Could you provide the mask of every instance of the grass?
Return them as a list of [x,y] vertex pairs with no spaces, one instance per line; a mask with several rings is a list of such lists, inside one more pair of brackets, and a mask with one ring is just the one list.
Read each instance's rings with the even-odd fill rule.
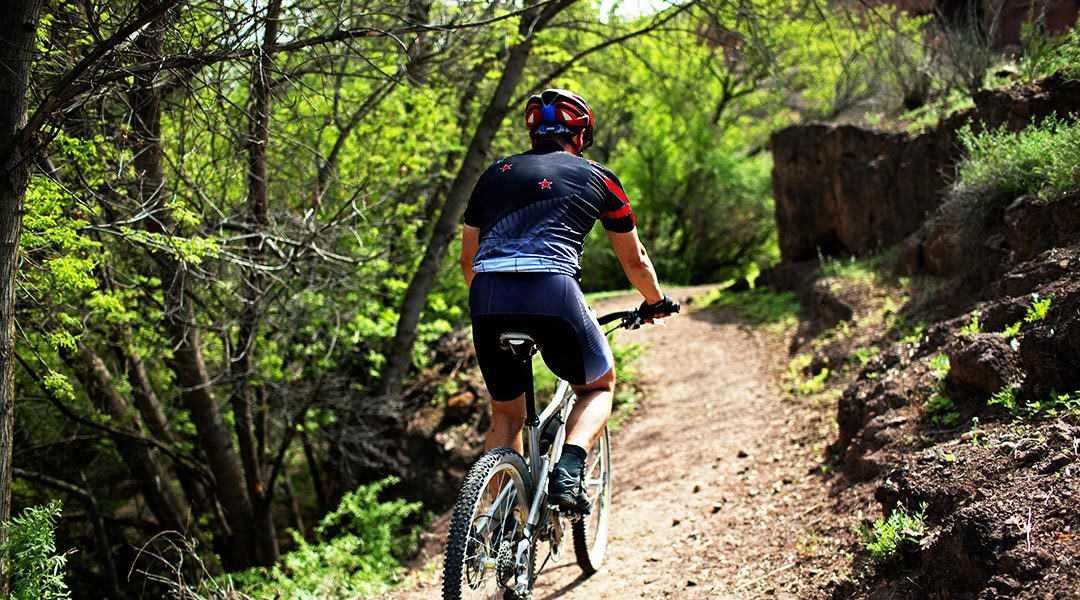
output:
[[766,287],[756,287],[742,292],[730,292],[722,289],[709,292],[696,301],[701,307],[721,306],[733,309],[750,324],[755,326],[770,325],[785,327],[795,323],[801,311],[801,306],[793,292],[778,292]]
[[1051,116],[1038,125],[1033,124],[1016,133],[1001,128],[974,133],[969,126],[959,131],[959,137],[968,157],[959,167],[959,180],[950,193],[953,198],[966,197],[982,197],[1000,194],[1013,198],[1028,194],[1035,195],[1044,200],[1050,200],[1080,190],[1080,123],[1067,121]]
[[874,563],[884,565],[895,563],[903,554],[905,545],[918,545],[926,533],[925,514],[928,504],[922,503],[918,512],[911,514],[903,506],[899,506],[885,519],[879,519],[869,526],[864,525],[856,529],[863,540],[864,545]]
[[848,258],[820,257],[820,264],[818,268],[818,274],[824,277],[838,277],[852,282],[870,285],[882,283],[889,278],[883,271],[883,267],[895,259],[899,253],[899,246],[893,246],[862,259],[853,256]]

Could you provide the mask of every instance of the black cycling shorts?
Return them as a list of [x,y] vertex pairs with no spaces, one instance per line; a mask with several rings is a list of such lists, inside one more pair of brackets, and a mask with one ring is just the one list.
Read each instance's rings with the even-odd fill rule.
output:
[[495,401],[510,401],[524,393],[527,382],[519,359],[499,346],[499,335],[510,331],[528,334],[540,345],[543,359],[552,372],[574,385],[586,385],[594,382],[610,370],[614,363],[606,338],[588,308],[577,281],[571,276],[553,273],[494,272],[475,274],[470,290],[470,304],[473,326],[473,339],[479,364],[490,394]]

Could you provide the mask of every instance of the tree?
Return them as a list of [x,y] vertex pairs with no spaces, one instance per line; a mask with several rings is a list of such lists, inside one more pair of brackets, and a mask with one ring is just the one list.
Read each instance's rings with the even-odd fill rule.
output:
[[[0,522],[7,522],[11,513],[11,493],[15,387],[14,382],[15,326],[14,322],[15,286],[25,193],[29,174],[30,149],[20,143],[20,135],[27,115],[27,94],[36,32],[42,4],[41,0],[18,0],[8,5],[7,16],[0,24],[0,96],[7,99],[0,111]],[[0,596],[7,593],[7,568],[0,560]],[[6,531],[0,530],[0,546],[6,539]]]

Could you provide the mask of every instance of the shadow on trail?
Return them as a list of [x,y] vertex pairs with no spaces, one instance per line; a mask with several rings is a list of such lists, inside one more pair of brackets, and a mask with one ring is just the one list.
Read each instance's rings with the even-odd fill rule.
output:
[[[579,573],[577,577],[571,581],[543,596],[538,600],[554,600],[565,596],[586,581],[589,577],[583,573]],[[543,574],[547,577],[561,579],[561,575],[565,577],[565,571],[572,567],[576,567],[576,565],[570,564],[562,564],[552,568],[544,569]]]

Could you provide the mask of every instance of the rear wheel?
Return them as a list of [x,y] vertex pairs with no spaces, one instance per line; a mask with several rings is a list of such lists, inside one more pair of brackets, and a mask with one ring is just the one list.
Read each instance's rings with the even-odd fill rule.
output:
[[[517,573],[514,556],[518,543],[524,537],[523,528],[528,516],[531,482],[525,462],[519,454],[510,448],[495,448],[484,453],[470,469],[454,509],[445,557],[443,585],[443,600],[458,600],[503,599],[506,591],[515,588]],[[530,559],[527,576],[531,579],[533,575]]]
[[611,506],[611,470],[609,432],[606,426],[603,432],[588,453],[588,458],[583,471],[583,484],[592,508],[591,512],[574,521],[572,527],[575,554],[578,564],[588,576],[599,570],[604,558],[607,545]]

